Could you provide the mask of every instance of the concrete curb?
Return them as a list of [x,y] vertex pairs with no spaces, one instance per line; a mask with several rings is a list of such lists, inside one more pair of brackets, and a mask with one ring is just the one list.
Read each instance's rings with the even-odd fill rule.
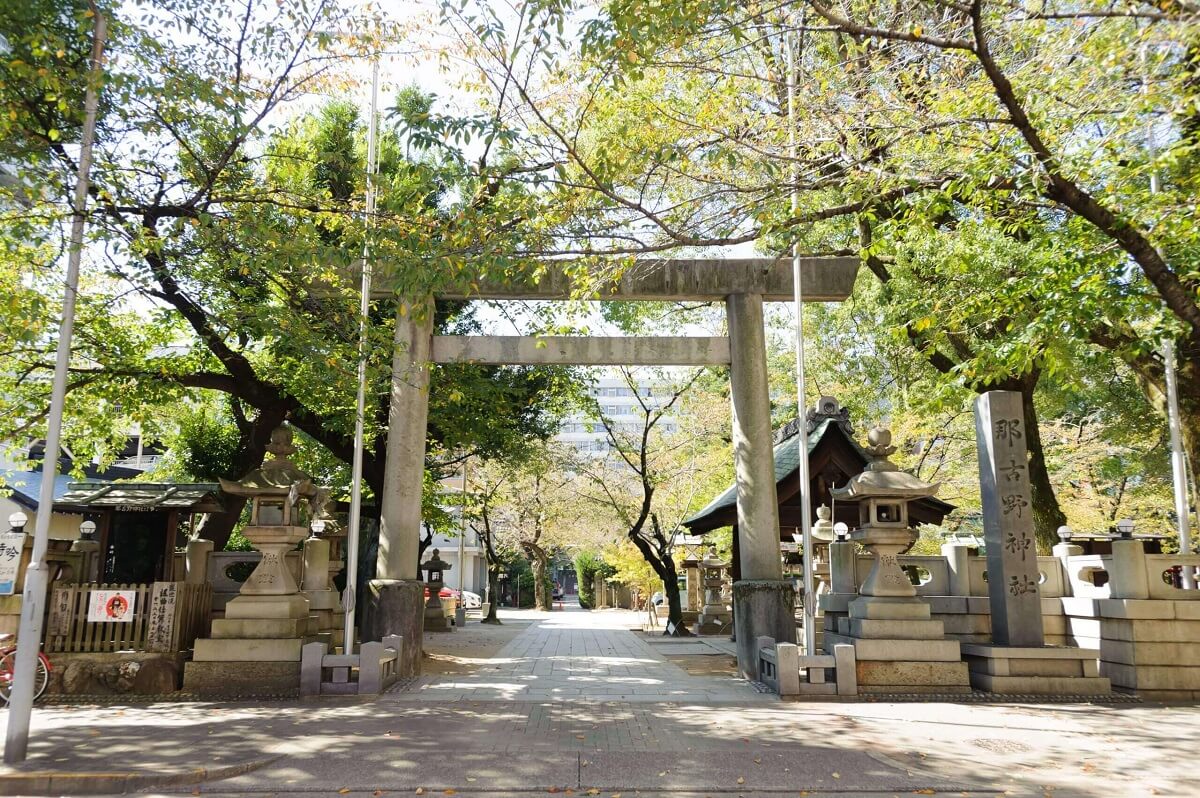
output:
[[39,795],[96,795],[125,794],[156,787],[185,786],[242,775],[266,766],[280,759],[281,755],[221,767],[199,768],[181,771],[147,772],[76,772],[52,771],[9,772],[0,774],[0,796]]

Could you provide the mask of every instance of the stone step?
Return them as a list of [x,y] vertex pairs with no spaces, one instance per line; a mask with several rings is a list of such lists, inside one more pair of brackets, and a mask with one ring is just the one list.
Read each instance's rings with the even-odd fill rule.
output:
[[856,672],[860,688],[865,685],[952,687],[970,687],[972,676],[964,662],[879,661],[857,661]]
[[944,628],[942,622],[937,620],[876,620],[851,618],[849,622],[849,635],[856,638],[927,640],[944,640]]
[[318,620],[316,616],[300,619],[219,619],[212,621],[212,639],[247,639],[300,638],[318,631]]
[[1102,677],[1056,677],[1034,676],[999,676],[983,673],[971,672],[970,681],[973,688],[999,694],[1060,695],[1076,695],[1083,696],[1106,695],[1112,692],[1109,679]]
[[875,597],[861,597],[848,604],[849,618],[854,619],[893,620],[911,620],[915,621],[930,620],[930,606],[918,598],[894,599]]
[[327,638],[314,635],[298,638],[252,638],[230,639],[198,639],[195,644],[192,661],[202,662],[300,662],[302,645],[312,642],[327,642]]
[[185,664],[183,680],[183,691],[200,695],[243,696],[253,696],[294,690],[298,690],[300,682],[300,662],[211,662],[193,661]]
[[856,660],[895,661],[940,661],[957,662],[961,660],[959,642],[952,639],[942,640],[858,639],[826,631],[826,650],[831,650],[834,644],[849,644],[855,646]]

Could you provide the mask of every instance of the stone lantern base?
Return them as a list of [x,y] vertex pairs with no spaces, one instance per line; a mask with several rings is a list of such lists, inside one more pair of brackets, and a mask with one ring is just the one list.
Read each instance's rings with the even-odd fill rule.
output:
[[183,691],[206,695],[237,696],[299,689],[301,652],[304,644],[312,642],[329,643],[329,635],[318,633],[319,619],[310,613],[308,601],[300,594],[285,595],[241,595],[228,603],[224,618],[213,621],[211,637],[196,640],[192,661],[185,665]]
[[821,603],[828,614],[824,639],[825,651],[831,652],[834,645],[842,643],[855,646],[858,687],[862,693],[967,693],[972,689],[968,667],[962,660],[959,640],[945,638],[943,621],[931,619],[930,605],[916,597],[855,596],[851,594],[828,594],[821,597]]

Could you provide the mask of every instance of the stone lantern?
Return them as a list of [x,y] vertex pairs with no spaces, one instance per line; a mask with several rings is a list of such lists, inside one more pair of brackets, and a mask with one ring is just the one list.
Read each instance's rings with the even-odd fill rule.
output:
[[705,591],[705,600],[697,624],[696,634],[723,634],[732,622],[732,615],[724,601],[723,590],[725,584],[724,573],[730,564],[718,558],[715,547],[710,548],[700,563]]
[[834,524],[831,519],[831,509],[825,505],[821,505],[816,509],[817,519],[811,528],[811,534],[813,545],[813,571],[817,584],[816,591],[818,595],[830,592],[830,577],[829,546],[835,538]]
[[224,617],[213,621],[211,636],[195,642],[193,659],[185,668],[184,689],[191,692],[234,695],[298,687],[302,644],[318,639],[318,619],[310,614],[310,607],[287,563],[287,554],[309,535],[313,505],[320,493],[309,477],[289,459],[295,451],[290,427],[282,426],[273,431],[267,449],[273,458],[238,481],[220,480],[224,493],[246,497],[250,504],[250,521],[241,533],[262,556],[258,564],[240,588],[240,594],[226,605]]
[[845,486],[831,491],[838,500],[858,502],[860,516],[858,528],[852,531],[851,539],[861,543],[874,558],[872,569],[860,589],[862,595],[870,597],[916,597],[915,587],[898,564],[897,557],[914,543],[916,534],[908,525],[908,506],[911,501],[935,495],[940,484],[926,482],[901,470],[887,458],[897,450],[891,443],[891,432],[884,428],[876,427],[867,434],[870,446],[865,449],[873,458],[864,471],[856,476]]
[[908,527],[908,502],[936,494],[938,486],[901,471],[888,458],[894,451],[889,430],[877,427],[868,433],[870,464],[844,487],[830,492],[839,500],[855,501],[859,504],[860,521],[850,538],[862,544],[873,557],[872,569],[859,591],[860,595],[844,605],[848,617],[836,617],[836,633],[826,624],[825,645],[848,643],[855,646],[858,691],[869,693],[942,692],[953,693],[970,692],[970,681],[958,640],[946,638],[943,621],[931,618],[931,606],[916,595],[916,588],[898,564],[897,557],[912,545],[916,533]]
[[421,564],[421,568],[427,573],[426,584],[428,595],[424,612],[424,630],[432,632],[445,632],[452,631],[452,627],[448,623],[440,597],[440,591],[444,585],[444,572],[452,569],[452,565],[442,560],[440,556],[440,550],[435,548],[432,552],[430,559]]

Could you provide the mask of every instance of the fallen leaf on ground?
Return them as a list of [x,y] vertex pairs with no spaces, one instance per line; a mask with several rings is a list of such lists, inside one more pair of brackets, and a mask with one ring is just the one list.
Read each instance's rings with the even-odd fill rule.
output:
[[373,798],[378,798],[383,795],[383,791],[381,790],[376,790],[371,794],[375,797]]
[[581,734],[577,734],[578,735],[575,735],[576,739],[582,740],[586,739],[586,735]]
[[342,795],[350,793],[351,791],[348,787],[344,787],[338,790],[338,794],[342,794]]
[[598,795],[600,791],[599,790],[595,788],[590,788],[592,789],[587,790],[587,795],[592,796]]
[[744,777],[739,776],[736,783],[740,785],[745,783],[745,781]]
[[468,777],[470,776],[466,777],[466,781],[471,782],[475,782],[477,778],[473,777]]
[[754,757],[753,762],[756,764],[761,764],[762,759],[760,758],[762,757]]
[[443,791],[444,796],[445,795],[449,795],[448,796],[457,794],[457,790],[451,789],[447,789]]
[[415,790],[415,794],[419,795],[423,795],[425,791],[423,787],[419,787]]
[[840,779],[840,775],[838,772],[834,772],[830,775],[835,779]]

